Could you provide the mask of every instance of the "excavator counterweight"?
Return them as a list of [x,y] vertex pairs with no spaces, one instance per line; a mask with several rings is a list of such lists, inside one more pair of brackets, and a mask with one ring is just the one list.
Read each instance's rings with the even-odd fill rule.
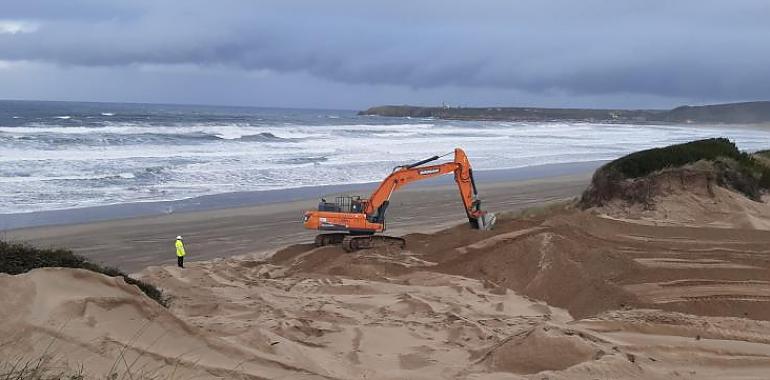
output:
[[396,246],[401,248],[405,247],[405,241],[401,238],[375,234],[386,230],[385,216],[392,193],[399,188],[412,182],[452,173],[453,172],[470,225],[475,229],[488,230],[493,227],[496,219],[494,214],[482,210],[470,162],[462,149],[455,148],[453,161],[431,165],[427,164],[440,159],[438,155],[409,165],[398,166],[379,185],[367,200],[357,197],[337,197],[333,203],[322,199],[317,210],[306,211],[304,215],[304,228],[329,232],[317,236],[315,242],[317,246],[341,244],[346,251],[353,251],[384,246]]

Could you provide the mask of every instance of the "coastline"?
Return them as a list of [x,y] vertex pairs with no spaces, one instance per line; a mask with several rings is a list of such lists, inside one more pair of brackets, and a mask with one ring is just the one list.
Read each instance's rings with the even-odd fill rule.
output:
[[770,102],[765,101],[716,104],[695,106],[684,105],[670,109],[606,109],[572,108],[514,107],[451,107],[447,106],[437,107],[433,106],[389,105],[376,106],[360,111],[357,115],[395,117],[430,117],[448,120],[480,120],[542,122],[589,122],[612,123],[685,123],[750,124],[770,122]]
[[[302,229],[301,212],[316,207],[319,198],[341,188],[305,189],[300,195],[288,193],[281,196],[303,196],[305,199],[292,199],[222,208],[140,216],[136,217],[15,229],[3,232],[4,239],[14,241],[26,241],[41,247],[57,247],[68,248],[96,262],[131,272],[138,271],[149,266],[171,264],[176,260],[171,249],[174,235],[185,235],[189,261],[208,260],[246,254],[265,255],[287,245],[312,242],[316,232]],[[588,183],[594,170],[602,162],[594,162],[498,171],[478,172],[479,191],[486,210],[497,213],[511,212],[556,201],[571,199],[579,195]],[[394,194],[391,201],[388,233],[394,235],[416,232],[430,233],[463,222],[466,216],[457,201],[457,191],[449,176],[440,181],[409,187]],[[372,185],[362,184],[349,186],[345,192],[354,188],[370,190]],[[232,201],[243,202],[242,198],[235,196]],[[204,207],[207,202],[200,202],[199,206]]]
[[[260,191],[222,193],[177,200],[137,202],[56,210],[38,211],[22,213],[0,214],[0,232],[9,231],[26,228],[90,223],[144,217],[217,210],[314,199],[318,199],[329,194],[356,192],[366,195],[376,186],[377,182],[314,186]],[[581,162],[537,165],[510,169],[482,170],[473,172],[478,183],[490,183],[547,178],[581,173],[594,170],[608,161],[587,161]],[[452,176],[443,176],[427,181],[410,184],[409,188],[427,187],[452,184]]]

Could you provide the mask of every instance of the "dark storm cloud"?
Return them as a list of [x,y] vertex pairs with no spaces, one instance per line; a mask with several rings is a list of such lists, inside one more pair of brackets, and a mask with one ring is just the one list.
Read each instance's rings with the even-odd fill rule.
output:
[[770,1],[463,1],[198,1],[127,0],[123,1],[55,1],[5,0],[0,20],[25,19],[40,24],[33,33],[0,34],[0,60],[26,60],[78,66],[114,66],[183,64],[243,70],[268,70],[281,73],[301,73],[336,82],[430,88],[445,86],[509,89],[535,93],[554,91],[586,95],[624,93],[709,99],[770,98]]

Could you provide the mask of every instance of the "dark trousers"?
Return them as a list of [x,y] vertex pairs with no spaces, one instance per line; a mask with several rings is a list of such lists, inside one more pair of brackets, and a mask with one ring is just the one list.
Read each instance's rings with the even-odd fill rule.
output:
[[178,265],[180,268],[184,268],[183,261],[184,263],[184,257],[182,256],[178,256],[177,259]]

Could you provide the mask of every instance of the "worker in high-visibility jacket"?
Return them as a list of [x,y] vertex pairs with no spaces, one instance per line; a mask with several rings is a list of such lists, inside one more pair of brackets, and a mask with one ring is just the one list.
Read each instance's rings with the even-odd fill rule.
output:
[[177,236],[175,244],[177,257],[178,265],[180,268],[184,268],[184,257],[186,254],[183,242],[182,240],[183,240],[181,236]]

